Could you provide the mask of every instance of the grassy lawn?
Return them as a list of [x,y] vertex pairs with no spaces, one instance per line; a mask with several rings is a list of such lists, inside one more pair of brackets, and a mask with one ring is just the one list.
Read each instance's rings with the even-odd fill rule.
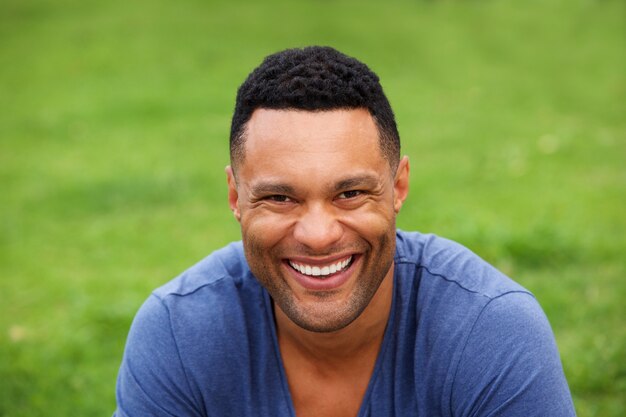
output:
[[412,160],[412,193],[398,221],[401,228],[441,234],[468,246],[537,294],[553,326],[579,416],[623,416],[626,410],[626,328],[624,324],[626,292],[626,215],[626,7],[618,0],[441,1],[239,1],[3,0],[0,4],[0,338],[0,417],[109,416],[115,408],[114,384],[131,318],[151,291],[226,242],[239,238],[239,229],[227,208],[224,169],[228,159],[227,137],[236,88],[262,57],[281,48],[326,43],[367,62],[380,76],[396,113],[405,152]]

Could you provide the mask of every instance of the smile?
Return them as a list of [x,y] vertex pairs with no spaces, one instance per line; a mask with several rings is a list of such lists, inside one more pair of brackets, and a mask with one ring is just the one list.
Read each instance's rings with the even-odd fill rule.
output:
[[325,277],[334,274],[343,270],[347,268],[352,262],[353,256],[349,256],[349,257],[341,261],[339,261],[325,265],[310,265],[303,263],[297,263],[293,261],[289,261],[289,265],[294,269],[304,275],[311,276],[318,276]]

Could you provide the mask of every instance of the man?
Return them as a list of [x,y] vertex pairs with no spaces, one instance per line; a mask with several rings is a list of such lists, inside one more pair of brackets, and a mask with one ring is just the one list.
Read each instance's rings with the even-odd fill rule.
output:
[[408,194],[409,164],[407,157],[400,158],[399,136],[392,111],[376,75],[363,64],[330,48],[311,47],[283,51],[266,58],[239,89],[231,130],[231,166],[226,168],[230,208],[241,225],[242,241],[219,250],[152,294],[137,314],[131,329],[117,384],[118,416],[375,416],[569,416],[575,413],[549,324],[533,296],[460,245],[435,236],[396,231],[395,219]]

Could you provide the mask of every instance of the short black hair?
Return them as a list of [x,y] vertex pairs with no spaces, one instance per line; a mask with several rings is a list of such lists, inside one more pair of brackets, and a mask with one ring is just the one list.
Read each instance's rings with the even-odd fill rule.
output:
[[377,125],[382,152],[395,172],[400,156],[400,139],[392,109],[380,83],[378,76],[363,63],[330,47],[311,46],[303,48],[288,49],[267,56],[260,65],[252,71],[238,90],[231,126],[230,139],[230,151],[231,165],[244,160],[245,126],[256,109],[291,109],[311,111],[364,108],[368,110]]

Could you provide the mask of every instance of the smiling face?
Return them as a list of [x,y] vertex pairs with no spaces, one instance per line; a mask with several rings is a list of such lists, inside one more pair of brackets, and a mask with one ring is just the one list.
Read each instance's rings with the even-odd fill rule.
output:
[[408,160],[402,159],[395,174],[381,152],[377,127],[369,112],[363,109],[318,112],[257,109],[246,126],[245,157],[236,165],[236,175],[227,167],[230,205],[241,226],[245,254],[252,273],[269,292],[278,308],[292,321],[306,330],[324,332],[339,330],[353,322],[372,301],[383,281],[391,282],[393,274],[393,257],[395,249],[395,218],[408,192]]

